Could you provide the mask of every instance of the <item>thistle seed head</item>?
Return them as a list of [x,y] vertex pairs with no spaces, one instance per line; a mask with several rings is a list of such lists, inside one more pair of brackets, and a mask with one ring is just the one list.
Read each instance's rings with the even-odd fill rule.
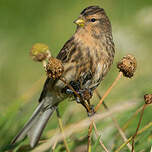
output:
[[146,94],[144,95],[145,103],[146,104],[151,104],[152,102],[152,94]]
[[126,55],[128,56],[124,56],[121,61],[118,62],[117,67],[123,74],[124,76],[129,78],[133,77],[134,74],[137,66],[137,63],[135,57],[131,55]]
[[51,57],[48,59],[48,64],[46,66],[46,70],[48,77],[54,79],[59,79],[57,78],[61,77],[62,74],[64,70],[64,68],[61,61],[55,58]]
[[48,57],[49,53],[49,49],[47,45],[42,43],[37,43],[33,45],[30,51],[30,54],[33,60],[36,61],[40,62],[44,60]]

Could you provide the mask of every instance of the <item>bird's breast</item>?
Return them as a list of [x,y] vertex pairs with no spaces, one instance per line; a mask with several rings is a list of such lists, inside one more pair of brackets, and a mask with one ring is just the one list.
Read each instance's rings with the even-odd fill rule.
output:
[[[110,69],[110,66],[113,60],[108,52],[107,47],[108,49],[111,48],[106,46],[108,45],[104,39],[103,37],[102,40],[98,39],[99,40],[94,39],[88,35],[88,36],[81,34],[81,36],[75,36],[74,41],[74,47],[70,51],[68,54],[67,60],[64,64],[64,71],[63,75],[67,82],[68,83],[73,82],[77,82],[81,84],[81,88],[86,88],[90,87],[95,88],[101,81]],[[59,86],[63,86],[63,83],[62,85]]]

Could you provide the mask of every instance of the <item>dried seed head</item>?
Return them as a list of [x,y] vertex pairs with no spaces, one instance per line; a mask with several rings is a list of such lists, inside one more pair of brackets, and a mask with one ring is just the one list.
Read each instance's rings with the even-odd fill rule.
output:
[[46,71],[49,78],[55,79],[59,78],[62,74],[64,70],[64,68],[61,61],[55,58],[51,57],[48,59],[48,64],[46,66]]
[[48,57],[49,53],[49,49],[48,46],[42,43],[37,43],[33,45],[30,51],[30,55],[31,55],[33,60],[35,61],[39,61],[40,62],[44,60]]
[[144,95],[145,103],[146,104],[151,104],[152,102],[152,94],[146,94]]
[[126,55],[128,56],[124,56],[121,61],[118,62],[117,67],[123,74],[125,77],[129,77],[130,78],[134,75],[137,65],[137,63],[135,57],[131,55]]

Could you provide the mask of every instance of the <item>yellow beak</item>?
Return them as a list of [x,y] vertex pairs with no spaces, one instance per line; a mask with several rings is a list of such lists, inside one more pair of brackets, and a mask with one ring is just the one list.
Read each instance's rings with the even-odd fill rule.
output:
[[79,26],[82,26],[82,28],[85,24],[85,22],[82,18],[79,18],[73,22]]

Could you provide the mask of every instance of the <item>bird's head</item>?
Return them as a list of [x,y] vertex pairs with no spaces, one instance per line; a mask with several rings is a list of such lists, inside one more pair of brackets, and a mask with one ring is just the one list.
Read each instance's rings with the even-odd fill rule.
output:
[[90,6],[86,8],[80,13],[80,15],[77,20],[74,21],[75,24],[77,24],[77,28],[79,29],[83,29],[82,28],[88,31],[89,32],[91,31],[97,34],[105,32],[111,32],[111,25],[109,19],[106,14],[103,8],[101,8],[98,6]]

